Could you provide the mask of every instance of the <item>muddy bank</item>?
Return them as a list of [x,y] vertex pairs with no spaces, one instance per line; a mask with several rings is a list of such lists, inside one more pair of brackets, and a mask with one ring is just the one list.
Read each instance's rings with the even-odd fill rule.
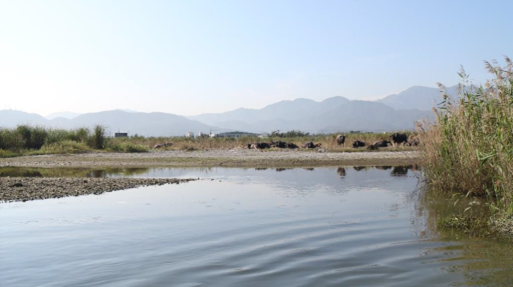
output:
[[327,152],[305,151],[264,151],[241,149],[226,150],[188,151],[155,151],[147,153],[128,154],[124,153],[93,153],[73,155],[55,155],[29,156],[0,159],[0,166],[39,167],[144,167],[150,166],[155,167],[212,167],[216,166],[235,167],[307,167],[353,165],[365,166],[380,165],[401,165],[416,164],[419,154],[415,151],[391,151],[369,152]]
[[4,202],[23,201],[84,195],[89,194],[100,194],[113,191],[139,187],[157,185],[185,183],[196,179],[150,179],[128,178],[29,178],[0,178],[0,201]]

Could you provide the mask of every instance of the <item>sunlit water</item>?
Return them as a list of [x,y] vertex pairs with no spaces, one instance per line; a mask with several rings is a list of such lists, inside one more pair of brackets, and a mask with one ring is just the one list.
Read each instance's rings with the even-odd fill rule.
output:
[[438,286],[459,285],[508,286],[513,280],[511,243],[489,239],[466,238],[462,235],[437,231],[430,219],[429,205],[419,200],[417,172],[402,167],[390,168],[329,168],[277,170],[233,169],[151,169],[96,171],[77,171],[73,176],[199,177],[203,180],[185,184],[148,187],[95,195],[18,203],[0,203],[0,286],[410,286]]

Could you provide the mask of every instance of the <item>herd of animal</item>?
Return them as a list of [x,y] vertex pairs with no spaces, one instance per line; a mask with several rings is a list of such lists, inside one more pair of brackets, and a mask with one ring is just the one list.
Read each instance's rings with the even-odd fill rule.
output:
[[[395,133],[390,136],[390,140],[383,140],[377,141],[372,144],[367,146],[365,142],[361,140],[354,140],[352,144],[352,148],[360,148],[367,147],[368,150],[376,150],[380,148],[392,146],[397,146],[401,145],[406,146],[418,146],[420,142],[418,137],[413,134],[409,136],[405,133]],[[297,149],[300,147],[293,143],[289,143],[282,141],[273,141],[269,143],[263,142],[247,144],[245,148],[252,149],[267,149],[271,148],[290,149]],[[308,149],[321,148],[321,143],[316,143],[309,141],[300,146],[303,148]],[[346,135],[338,135],[335,140],[339,146],[345,146],[346,139]],[[152,148],[157,149],[173,146],[172,142],[168,142],[160,144],[157,144]]]
[[[395,133],[389,137],[391,141],[386,140],[382,140],[375,142],[366,148],[370,150],[375,150],[382,147],[395,146],[401,145],[406,146],[418,146],[420,141],[417,136],[413,134],[408,137],[406,133]],[[366,142],[359,140],[355,140],[352,144],[352,148],[357,148],[366,147]],[[339,146],[341,145],[344,146],[345,144],[346,136],[342,135],[338,135],[336,138],[336,141]]]
[[[409,136],[405,133],[395,133],[390,136],[390,140],[383,140],[377,141],[372,144],[367,146],[365,142],[361,140],[357,140],[353,141],[352,146],[354,148],[361,148],[366,147],[370,150],[376,150],[380,148],[392,146],[397,146],[401,145],[406,146],[419,146],[419,140],[417,136],[413,134]],[[299,148],[296,144],[279,141],[274,141],[270,143],[261,142],[259,143],[247,144],[248,149],[288,148],[289,149],[295,149]],[[310,149],[320,148],[322,143],[315,143],[310,141],[305,143],[300,147]],[[338,135],[335,140],[339,146],[345,146],[346,136],[344,135]]]

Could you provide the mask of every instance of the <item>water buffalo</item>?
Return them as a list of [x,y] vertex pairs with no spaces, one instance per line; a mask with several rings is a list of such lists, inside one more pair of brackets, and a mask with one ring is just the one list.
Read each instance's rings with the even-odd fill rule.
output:
[[392,144],[390,143],[392,142],[390,142],[386,140],[380,140],[382,141],[378,141],[373,144],[373,146],[378,147],[378,148],[381,147],[387,147]]
[[292,149],[296,149],[300,147],[293,143],[287,143],[287,148]]
[[299,148],[296,144],[292,143],[289,143],[281,141],[270,142],[270,146],[276,148],[287,148],[292,149]]
[[366,146],[365,142],[359,140],[355,140],[352,145],[354,149],[355,148],[364,147]]
[[287,143],[282,141],[274,141],[270,143],[271,148],[272,147],[279,148],[287,148]]
[[267,149],[271,147],[269,143],[253,143],[255,144],[251,144],[251,149]]
[[406,134],[404,133],[394,133],[394,134],[390,136],[391,140],[394,145],[403,144],[405,144],[407,142],[408,138]]
[[342,145],[346,144],[345,143],[345,139],[347,138],[343,135],[339,135],[336,137],[336,141],[339,146]]
[[313,142],[307,142],[303,144],[302,147],[305,148],[311,149],[315,148],[319,148],[321,145],[321,143],[314,144]]

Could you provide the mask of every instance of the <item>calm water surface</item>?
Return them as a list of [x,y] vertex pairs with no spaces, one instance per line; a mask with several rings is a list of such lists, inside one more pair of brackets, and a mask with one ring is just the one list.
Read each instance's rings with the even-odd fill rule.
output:
[[434,222],[437,215],[419,195],[416,172],[406,167],[282,169],[229,169],[221,168],[199,169],[46,170],[0,169],[0,176],[31,172],[32,176],[145,177],[199,177],[204,180],[184,184],[141,188],[95,195],[19,203],[0,203],[0,286],[452,286],[513,286],[513,246],[509,241],[466,237],[462,234],[438,231]]

